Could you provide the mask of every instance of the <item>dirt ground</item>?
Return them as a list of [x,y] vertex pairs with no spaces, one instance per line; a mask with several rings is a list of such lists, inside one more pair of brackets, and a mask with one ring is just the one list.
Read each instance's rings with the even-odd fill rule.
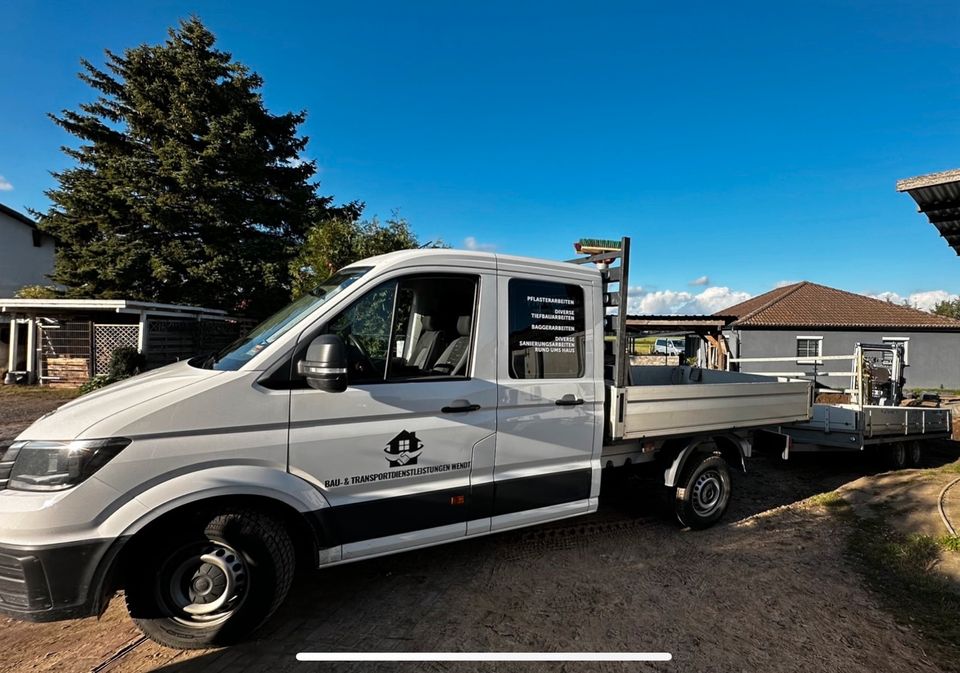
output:
[[4,446],[37,418],[76,397],[78,392],[74,389],[64,388],[58,389],[33,387],[29,388],[0,386],[0,446]]
[[[923,527],[938,519],[926,503],[910,505],[912,471],[886,475],[859,456],[800,456],[786,464],[762,457],[748,461],[748,475],[735,475],[735,496],[723,523],[707,531],[686,532],[659,516],[641,483],[616,490],[595,515],[299,575],[288,601],[251,642],[225,650],[180,653],[143,640],[126,616],[121,599],[115,599],[103,618],[51,624],[26,624],[0,619],[0,644],[6,672],[47,671],[185,672],[429,670],[434,671],[821,671],[943,671],[925,652],[924,639],[911,627],[896,623],[845,557],[846,522],[804,499],[846,485],[845,498],[890,497],[905,526],[915,514]],[[385,664],[379,665],[298,663],[293,656],[300,651],[667,651],[674,661],[661,664]],[[17,429],[58,401],[43,400],[32,408],[0,396],[0,443],[10,440]],[[931,467],[957,460],[960,445],[946,441],[926,458]],[[923,498],[938,488],[930,482]]]

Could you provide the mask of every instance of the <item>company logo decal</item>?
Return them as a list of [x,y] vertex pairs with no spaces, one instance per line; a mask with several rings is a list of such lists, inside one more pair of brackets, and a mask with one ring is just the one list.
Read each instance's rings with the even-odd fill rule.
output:
[[388,442],[384,450],[390,467],[400,467],[410,465],[416,465],[423,450],[423,443],[417,438],[415,433],[404,430]]
[[337,478],[324,480],[324,488],[331,488],[404,478],[416,477],[461,470],[470,470],[471,461],[435,464],[416,467],[424,449],[423,443],[416,437],[416,433],[403,430],[386,444],[383,453],[388,465],[383,471],[357,475],[347,475]]

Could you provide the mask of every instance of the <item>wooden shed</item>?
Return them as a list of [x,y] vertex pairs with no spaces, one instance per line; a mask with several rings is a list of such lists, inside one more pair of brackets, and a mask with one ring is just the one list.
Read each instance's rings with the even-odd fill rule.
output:
[[68,299],[0,299],[0,344],[5,346],[7,356],[0,369],[8,371],[5,381],[77,386],[95,375],[106,373],[114,351],[122,347],[136,347],[146,358],[148,369],[197,355],[221,349],[250,327],[249,321],[228,316],[225,311],[193,306],[162,304],[132,300]]

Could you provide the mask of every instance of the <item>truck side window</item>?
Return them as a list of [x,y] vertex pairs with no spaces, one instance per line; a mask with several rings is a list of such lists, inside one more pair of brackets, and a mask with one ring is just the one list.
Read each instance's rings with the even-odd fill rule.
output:
[[383,380],[388,359],[389,338],[395,297],[398,283],[394,281],[389,281],[371,290],[333,319],[326,331],[340,336],[347,348],[348,364],[348,376],[351,383],[366,383]]
[[509,372],[512,379],[580,378],[584,375],[585,318],[583,289],[577,285],[516,278],[509,281]]
[[462,376],[467,376],[475,317],[477,278],[470,276],[446,275],[403,278],[398,289],[393,331],[390,363],[387,378],[391,380]]
[[477,276],[445,275],[441,276],[413,276],[387,282],[368,292],[333,319],[326,328],[327,332],[339,335],[347,347],[349,378],[351,384],[458,376],[467,376],[475,317]]

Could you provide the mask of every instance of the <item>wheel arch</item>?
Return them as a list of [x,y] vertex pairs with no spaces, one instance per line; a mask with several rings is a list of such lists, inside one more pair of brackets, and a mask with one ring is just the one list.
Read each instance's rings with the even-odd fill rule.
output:
[[665,444],[663,448],[665,455],[664,485],[671,488],[677,486],[691,455],[700,452],[718,453],[729,465],[738,467],[745,472],[745,457],[749,455],[749,445],[746,440],[735,434],[727,433],[712,435],[702,435],[687,439],[674,440]]
[[90,591],[94,597],[93,614],[101,614],[115,590],[122,588],[129,565],[143,549],[143,542],[165,527],[209,515],[215,511],[233,507],[254,508],[276,517],[288,527],[296,552],[297,563],[303,562],[307,568],[318,565],[320,549],[328,546],[325,541],[334,541],[335,537],[322,513],[328,505],[323,495],[306,482],[290,474],[283,472],[270,478],[285,483],[290,489],[279,490],[277,485],[244,481],[233,481],[220,474],[214,486],[190,492],[189,485],[199,486],[209,476],[188,475],[157,485],[135,499],[145,507],[145,514],[126,523],[97,568]]
[[713,440],[720,452],[721,458],[722,456],[729,466],[739,468],[741,472],[746,472],[746,468],[745,459],[751,455],[751,446],[747,440],[735,434],[728,433],[713,436]]

